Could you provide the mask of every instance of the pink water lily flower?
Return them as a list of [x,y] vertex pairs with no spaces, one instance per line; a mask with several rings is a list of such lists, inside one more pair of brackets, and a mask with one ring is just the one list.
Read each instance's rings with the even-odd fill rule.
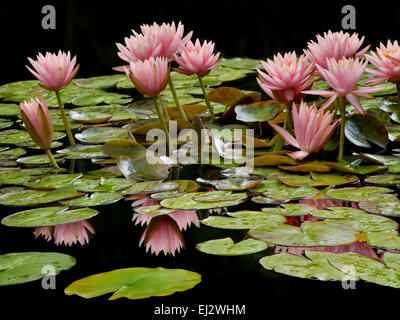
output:
[[187,42],[186,46],[180,48],[175,56],[175,60],[179,65],[179,67],[173,69],[176,71],[183,74],[190,75],[196,74],[200,76],[206,75],[207,73],[221,62],[220,53],[214,54],[214,43],[210,41],[209,42],[205,41],[201,44],[198,38],[193,45],[192,41]]
[[309,107],[303,100],[300,104],[299,111],[294,104],[292,109],[293,121],[295,137],[294,137],[287,131],[278,125],[271,123],[270,124],[289,144],[301,150],[288,154],[295,159],[302,159],[306,157],[311,153],[319,152],[327,142],[341,120],[338,120],[332,123],[334,112],[326,112],[322,109],[317,109],[315,103]]
[[316,66],[324,79],[328,82],[333,89],[333,91],[319,90],[307,90],[302,93],[319,95],[325,97],[329,97],[329,99],[324,103],[323,108],[327,107],[334,102],[337,97],[342,96],[346,97],[349,103],[353,105],[361,114],[365,114],[358,97],[359,96],[371,99],[373,96],[369,95],[369,93],[382,90],[382,88],[363,88],[359,89],[356,85],[365,71],[368,62],[364,62],[364,63],[357,58],[343,58],[338,61],[334,58],[326,59],[326,60],[327,68],[324,68],[319,65]]
[[[174,212],[167,214],[176,221],[180,230],[185,230],[193,224],[200,228],[200,221],[195,210],[179,210]],[[143,226],[149,224],[152,218],[158,215],[144,214],[134,214],[132,221],[134,221],[136,225],[139,224]]]
[[174,60],[176,54],[181,47],[185,45],[190,39],[192,35],[192,31],[188,33],[184,38],[183,36],[184,32],[184,28],[183,23],[179,22],[176,28],[174,21],[172,24],[168,24],[164,23],[159,25],[155,22],[151,25],[142,25],[141,28],[142,34],[145,36],[151,35],[155,35],[161,45],[160,51],[158,55],[162,57],[166,57],[170,61]]
[[308,50],[303,50],[307,56],[313,63],[327,69],[327,59],[333,58],[337,61],[343,58],[354,57],[362,57],[369,48],[371,46],[368,46],[357,52],[361,46],[364,40],[363,36],[360,40],[357,33],[352,34],[340,32],[331,32],[329,29],[328,33],[324,33],[324,36],[317,35],[317,42],[312,41],[308,42]]
[[314,66],[309,62],[305,55],[301,55],[297,60],[297,54],[293,51],[292,53],[285,53],[283,57],[279,52],[273,59],[274,60],[261,61],[266,73],[258,70],[258,76],[257,81],[261,88],[274,100],[279,103],[285,103],[299,100],[303,96],[302,91],[308,89],[311,85]]
[[128,76],[138,91],[144,95],[152,97],[157,96],[161,91],[165,89],[169,79],[169,71],[168,60],[164,57],[159,57],[155,58],[151,57],[147,60],[143,61],[130,62],[130,68],[124,67],[125,72]]
[[397,41],[391,42],[389,39],[385,47],[381,42],[379,48],[377,48],[376,53],[372,52],[371,51],[371,55],[366,55],[367,60],[377,68],[367,68],[366,71],[377,76],[377,77],[370,78],[367,80],[370,85],[375,85],[387,81],[395,82],[400,80],[400,47]]
[[71,59],[70,52],[66,53],[60,50],[58,54],[54,54],[47,52],[44,57],[40,52],[37,56],[37,60],[35,61],[29,57],[28,59],[32,66],[34,70],[27,66],[28,70],[40,81],[42,87],[48,90],[57,91],[69,84],[79,69],[79,64],[75,68],[76,60],[76,55]]
[[41,97],[40,100],[38,98],[34,99],[33,97],[30,101],[25,101],[20,104],[20,113],[26,129],[34,142],[43,150],[48,150],[51,145],[53,137],[53,128],[51,119],[48,108],[45,101],[43,97]]
[[70,246],[78,242],[82,245],[84,245],[89,242],[89,239],[87,231],[89,231],[94,234],[95,232],[94,227],[86,220],[76,222],[49,227],[40,227],[35,229],[34,232],[35,238],[42,236],[49,242],[53,237],[56,245],[64,244]]
[[175,257],[175,252],[179,252],[184,245],[184,240],[181,232],[178,225],[175,220],[168,215],[159,215],[152,218],[149,223],[144,232],[140,240],[139,245],[145,244],[146,250],[147,251],[151,250],[151,253],[158,255],[162,250],[165,255],[170,254]]
[[147,60],[151,57],[155,58],[160,55],[162,44],[155,33],[148,33],[145,35],[136,33],[133,29],[132,32],[135,34],[125,38],[125,46],[119,43],[116,43],[118,50],[119,48],[118,56],[123,60],[129,63],[132,61],[134,62],[138,60],[141,61]]

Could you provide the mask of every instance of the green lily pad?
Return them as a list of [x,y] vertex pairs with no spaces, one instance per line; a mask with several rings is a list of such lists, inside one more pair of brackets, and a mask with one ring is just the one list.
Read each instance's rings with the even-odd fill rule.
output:
[[116,191],[132,186],[133,182],[123,178],[110,178],[88,179],[82,178],[74,181],[74,187],[78,190],[85,192],[112,192]]
[[268,121],[274,118],[280,111],[279,106],[276,102],[272,101],[264,101],[253,104],[244,106],[240,105],[235,108],[236,116],[237,120],[248,122],[261,122]]
[[386,187],[370,186],[366,186],[364,187],[350,187],[333,189],[326,191],[326,196],[333,199],[345,201],[352,201],[356,202],[365,200],[369,200],[377,194],[386,193],[391,193],[394,191]]
[[312,187],[317,187],[334,186],[346,184],[358,181],[358,176],[350,174],[334,173],[319,173],[311,172],[310,175],[291,175],[283,174],[276,176],[280,181],[286,185],[291,186],[300,187],[306,184]]
[[52,252],[21,252],[19,253],[11,253],[0,255],[0,285],[10,285],[23,283],[38,280],[48,275],[48,271],[44,268],[47,266],[53,266],[54,275],[58,274],[63,270],[67,270],[74,266],[77,260],[71,256],[64,254]]
[[26,182],[33,181],[38,179],[38,175],[29,175],[27,174],[23,171],[16,171],[14,172],[5,172],[0,174],[0,185],[15,184],[21,184]]
[[13,206],[30,206],[49,203],[68,199],[80,196],[83,194],[77,191],[73,186],[67,186],[51,191],[39,190],[27,189],[23,188],[19,190],[12,190],[11,192],[0,195],[0,204],[4,205]]
[[196,244],[196,247],[198,250],[204,253],[223,256],[235,256],[251,254],[263,251],[267,249],[268,247],[267,243],[249,238],[240,242],[236,243],[230,238],[211,240]]
[[278,180],[267,179],[262,181],[260,185],[254,189],[250,189],[250,191],[257,192],[261,192],[263,197],[270,203],[277,203],[300,199],[311,198],[315,197],[320,195],[320,191],[308,185],[304,185],[300,187],[293,187],[287,186]]
[[387,166],[388,170],[388,172],[395,173],[399,173],[400,171],[400,158],[396,156],[381,155],[375,154],[361,153],[357,155],[357,156],[362,159],[375,163]]
[[369,164],[365,165],[354,165],[344,160],[337,162],[323,162],[324,164],[334,170],[341,172],[356,174],[360,174],[363,175],[386,170],[387,168],[386,166],[377,164],[373,165]]
[[113,115],[109,113],[84,112],[80,113],[72,110],[73,111],[69,111],[69,114],[72,119],[78,122],[84,123],[87,124],[97,124],[104,123],[111,119]]
[[314,278],[322,280],[336,280],[340,281],[357,280],[361,279],[366,281],[396,288],[400,288],[400,275],[396,268],[390,268],[388,264],[384,264],[371,258],[353,252],[339,253],[305,251],[307,258],[305,258],[285,253],[265,257],[260,260],[261,265],[268,270],[274,270],[277,272],[292,276],[304,278]]
[[[207,209],[220,208],[240,204],[245,200],[237,200],[235,199],[229,200],[229,195],[226,200],[221,201],[209,202],[200,202],[193,199],[196,196],[206,194],[205,192],[192,192],[182,196],[171,199],[166,199],[161,201],[161,205],[167,208],[185,210],[194,210]],[[235,194],[234,198],[238,197]]]
[[112,114],[112,118],[108,120],[111,121],[117,121],[136,120],[137,116],[135,113],[133,108],[130,108],[126,106],[114,105],[98,105],[100,106],[87,107],[75,108],[74,111],[81,113],[87,112],[96,113],[101,113]]
[[101,92],[84,95],[81,95],[72,99],[72,104],[79,106],[93,106],[101,104],[119,104],[131,102],[132,98],[128,95],[116,93],[107,92],[103,91],[105,92]]
[[76,139],[84,143],[92,144],[95,143],[104,143],[111,140],[116,139],[124,139],[128,138],[128,132],[126,129],[115,127],[93,127],[87,129],[82,132],[75,135]]
[[114,75],[111,75],[94,77],[83,79],[77,79],[73,81],[74,85],[75,85],[82,88],[101,89],[106,89],[114,87],[119,82],[127,79],[127,76],[124,74],[118,74]]
[[97,215],[98,211],[88,208],[84,208],[73,210],[66,210],[69,208],[65,206],[58,206],[56,207],[45,207],[27,210],[15,213],[6,217],[1,220],[1,224],[11,227],[43,227],[67,224],[89,219]]
[[20,113],[20,106],[17,104],[10,104],[0,103],[0,116],[12,116],[19,115]]
[[262,208],[263,212],[271,214],[275,214],[285,216],[294,216],[311,215],[313,211],[319,210],[316,207],[311,205],[298,203],[290,203],[288,204],[281,204],[281,207],[268,207]]
[[367,232],[363,235],[363,239],[365,239],[368,245],[375,247],[382,248],[380,249],[395,250],[399,250],[400,252],[400,237],[397,231],[385,231],[381,232]]
[[380,175],[377,175],[369,176],[365,178],[365,182],[369,184],[378,185],[390,186],[398,184],[400,184],[400,175],[388,174],[384,174]]
[[220,216],[210,216],[207,218],[202,220],[202,224],[206,225],[210,227],[225,229],[236,229],[243,230],[250,229],[256,226],[265,224],[274,225],[278,225],[286,223],[286,218],[278,215],[266,213],[255,211],[239,211],[234,213],[228,213],[232,217]]
[[367,114],[363,115],[359,114],[356,114],[346,120],[345,129],[345,134],[347,138],[354,144],[358,146],[366,148],[370,148],[371,146],[370,142],[374,143],[382,148],[385,148],[389,142],[388,132],[384,124],[377,119],[373,115]]
[[75,174],[63,174],[51,175],[40,178],[38,181],[24,183],[24,186],[32,189],[47,190],[53,190],[62,187],[64,187],[70,184],[75,180],[80,178],[83,175],[79,173]]
[[121,195],[115,192],[95,192],[89,196],[87,195],[62,202],[62,204],[69,206],[76,207],[91,207],[95,206],[106,205],[117,202],[121,199]]
[[0,140],[0,144],[15,144],[17,143],[26,141],[31,140],[30,136],[28,132],[24,130],[14,129],[10,129],[1,132]]
[[107,156],[103,153],[102,149],[102,146],[98,145],[78,145],[80,144],[76,145],[70,146],[64,149],[60,150],[57,151],[57,154],[62,156],[66,159],[87,159],[100,158],[104,158]]
[[159,205],[152,205],[150,206],[141,206],[134,209],[134,210],[137,214],[156,215],[162,215],[172,213],[176,210],[163,208]]
[[261,69],[263,68],[261,63],[260,60],[256,59],[244,58],[232,58],[228,59],[223,59],[221,63],[221,66],[237,69],[250,69],[255,71],[257,69]]
[[123,297],[130,299],[141,299],[156,296],[166,296],[174,293],[188,290],[192,288],[201,281],[201,275],[197,273],[181,269],[166,269],[160,267],[156,268],[134,268],[118,269],[111,271],[94,275],[75,281],[64,290],[67,295],[77,294],[82,297],[87,298],[95,297],[109,293],[114,293],[108,300],[114,300]]
[[394,193],[393,195],[389,194],[389,195],[385,194],[381,199],[376,198],[371,200],[365,200],[358,203],[359,208],[365,211],[373,214],[377,214],[385,216],[400,217],[400,202]]
[[278,245],[289,246],[311,247],[316,246],[339,246],[353,243],[357,240],[356,236],[358,232],[351,227],[343,224],[327,221],[314,221],[312,222],[305,222],[299,227],[286,224],[267,225],[267,224],[254,227],[249,231],[249,235],[255,239],[264,241]]
[[[47,155],[48,154],[38,154],[40,155],[29,156],[20,158],[16,160],[19,163],[28,166],[43,165],[47,165],[51,164],[51,163]],[[58,154],[54,154],[53,156],[56,162],[59,162],[64,160],[64,155]]]

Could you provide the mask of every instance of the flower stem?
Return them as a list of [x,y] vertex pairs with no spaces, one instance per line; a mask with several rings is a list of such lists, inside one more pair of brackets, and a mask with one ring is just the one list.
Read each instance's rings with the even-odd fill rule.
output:
[[51,163],[54,168],[59,168],[59,167],[52,154],[50,150],[51,149],[47,149],[45,150],[48,157]]
[[[286,116],[284,122],[284,127],[282,127],[290,133],[292,133],[293,129],[293,124],[291,107],[291,103],[289,101],[288,104],[286,106]],[[282,149],[284,142],[284,141],[283,137],[279,135],[279,136],[274,145],[272,151],[279,151]]]
[[197,75],[201,86],[204,98],[204,99],[209,110],[211,116],[213,120],[215,120],[215,116],[214,112],[207,95],[202,78],[200,75]]
[[163,112],[164,118],[168,120],[169,121],[170,119],[167,109],[166,105],[163,103],[162,96],[160,95],[158,95],[158,100]]
[[400,79],[396,81],[397,97],[397,102],[400,107]]
[[156,110],[162,130],[163,130],[166,137],[166,140],[168,148],[166,149],[168,149],[171,144],[170,143],[170,138],[167,126],[164,119],[160,105],[159,105],[157,96],[154,96],[153,99]]
[[182,106],[180,102],[176,93],[176,91],[171,77],[170,76],[168,81],[170,89],[174,99],[174,101],[180,114],[182,118],[183,119],[187,121],[187,118]]
[[65,112],[63,104],[60,96],[59,91],[55,91],[59,107],[66,131],[71,147],[72,146],[76,144],[73,137]]
[[338,97],[338,105],[341,119],[340,130],[340,143],[339,148],[338,161],[344,160],[343,159],[344,148],[345,134],[345,123],[346,119],[345,114],[345,104],[344,97]]

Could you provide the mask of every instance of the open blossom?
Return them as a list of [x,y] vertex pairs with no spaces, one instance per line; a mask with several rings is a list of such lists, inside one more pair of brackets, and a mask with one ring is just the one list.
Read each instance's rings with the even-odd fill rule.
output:
[[302,91],[307,89],[311,86],[311,82],[313,74],[313,65],[309,63],[306,57],[302,54],[297,60],[296,52],[285,53],[283,57],[279,53],[275,56],[273,62],[270,58],[265,61],[261,61],[266,73],[258,70],[258,76],[257,81],[261,88],[272,98],[279,103],[286,103],[290,101],[294,101],[299,99],[303,96]]
[[28,59],[32,66],[34,70],[27,66],[28,70],[40,81],[42,87],[48,90],[58,91],[59,90],[70,83],[79,69],[79,64],[75,68],[76,60],[76,55],[71,59],[70,52],[66,53],[60,50],[58,54],[54,54],[47,52],[44,57],[40,52],[37,56],[37,60],[35,61],[29,57]]
[[151,219],[142,236],[140,240],[139,245],[145,244],[146,250],[147,251],[151,250],[151,253],[155,253],[157,256],[162,250],[165,255],[170,254],[174,256],[176,251],[179,252],[184,245],[184,240],[181,232],[178,225],[175,220],[168,215],[157,215]]
[[35,98],[37,99],[32,98],[29,102],[25,101],[20,104],[20,113],[26,129],[34,142],[43,150],[48,150],[51,145],[53,137],[53,128],[51,119],[48,108],[45,101],[42,96],[41,99]]
[[158,41],[161,45],[160,51],[157,56],[166,57],[170,61],[174,60],[175,56],[179,49],[187,43],[190,39],[192,35],[192,31],[188,33],[184,38],[183,36],[184,32],[184,28],[183,23],[179,22],[176,28],[174,21],[172,24],[168,24],[164,23],[160,25],[154,22],[152,25],[142,25],[141,28],[142,34],[146,37],[151,35],[155,35]]
[[387,81],[395,82],[400,80],[400,47],[397,41],[393,41],[393,45],[389,39],[386,47],[381,42],[379,48],[377,48],[376,53],[372,52],[371,51],[371,55],[366,55],[367,60],[377,68],[367,68],[366,71],[377,76],[367,80],[370,85],[375,85]]
[[368,46],[357,52],[361,46],[364,40],[363,36],[360,40],[357,33],[352,34],[340,32],[334,32],[328,31],[328,33],[324,33],[324,36],[317,35],[317,42],[312,41],[308,42],[308,50],[303,50],[307,56],[313,63],[327,69],[327,59],[333,58],[337,61],[343,58],[354,57],[362,57],[369,48],[371,46]]
[[118,56],[123,60],[129,63],[132,61],[143,61],[148,59],[151,57],[155,58],[160,55],[162,44],[158,39],[157,35],[153,33],[149,33],[145,35],[136,33],[134,30],[131,31],[135,34],[125,38],[125,46],[119,43],[116,43],[118,50],[119,48]]
[[49,242],[53,237],[56,245],[63,244],[70,246],[78,242],[82,245],[84,245],[89,242],[87,230],[94,234],[95,232],[94,227],[86,220],[60,225],[49,227],[40,227],[35,229],[34,232],[35,238],[42,236]]
[[221,62],[220,53],[214,54],[214,43],[205,41],[201,44],[198,38],[193,45],[192,41],[187,42],[186,46],[180,48],[175,56],[175,61],[179,64],[179,68],[174,68],[174,70],[178,72],[183,74],[190,75],[197,74],[201,76],[206,75],[207,73]]
[[311,153],[317,152],[321,150],[327,142],[334,131],[340,120],[338,120],[332,124],[332,120],[335,112],[326,112],[322,109],[317,109],[315,103],[309,107],[308,107],[306,103],[302,101],[298,111],[296,106],[294,104],[292,112],[295,137],[294,137],[287,131],[278,125],[271,123],[270,124],[288,143],[301,150],[289,154],[292,158],[299,159],[303,159]]
[[327,59],[327,68],[324,68],[319,65],[316,66],[324,79],[328,82],[333,89],[333,91],[319,90],[313,90],[303,91],[303,93],[320,95],[324,97],[329,97],[329,99],[324,103],[323,108],[328,106],[335,101],[338,96],[343,96],[363,115],[364,111],[358,98],[358,96],[369,98],[374,98],[369,93],[382,90],[382,88],[366,88],[358,89],[357,84],[365,70],[368,62],[363,63],[357,58],[343,58],[337,61],[333,58]]
[[138,91],[144,95],[152,97],[158,95],[166,86],[168,82],[169,78],[169,70],[168,63],[167,59],[163,57],[159,57],[155,58],[152,57],[147,60],[143,61],[130,62],[130,68],[124,67],[125,72],[128,76]]

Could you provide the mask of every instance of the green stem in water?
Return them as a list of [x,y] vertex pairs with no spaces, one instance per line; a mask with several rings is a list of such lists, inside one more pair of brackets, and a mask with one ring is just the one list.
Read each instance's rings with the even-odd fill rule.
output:
[[345,134],[345,123],[346,119],[345,114],[345,102],[343,97],[338,97],[338,105],[341,119],[340,130],[340,141],[339,148],[338,161],[344,160],[343,159],[344,148]]
[[400,79],[396,81],[397,97],[397,102],[400,107]]
[[164,118],[162,112],[160,105],[159,105],[157,96],[154,96],[153,99],[156,110],[162,130],[163,130],[166,137],[166,140],[168,148],[166,149],[168,149],[171,144],[170,143],[170,138],[168,129]]
[[169,121],[170,119],[167,109],[166,105],[164,103],[161,95],[159,95],[158,98],[158,100],[163,112],[164,118],[168,120]]
[[[282,127],[290,133],[292,133],[293,129],[293,124],[291,108],[291,102],[288,102],[287,106],[286,107],[286,117],[284,121],[284,127]],[[279,151],[282,149],[284,142],[284,141],[283,137],[279,135],[279,136],[273,147],[272,151]]]
[[172,80],[170,76],[168,81],[170,89],[174,99],[174,101],[180,114],[182,118],[183,119],[187,121],[187,118],[182,106],[180,102],[176,93],[176,91]]
[[214,112],[207,95],[202,78],[200,75],[197,75],[201,86],[204,98],[204,99],[209,110],[211,116],[213,120],[215,120],[215,116]]
[[52,154],[50,150],[51,149],[47,149],[45,150],[48,157],[51,163],[54,168],[59,168],[59,167]]
[[73,137],[65,112],[63,104],[60,96],[59,91],[55,91],[56,96],[61,114],[64,124],[69,141],[71,146],[75,145],[76,144]]

